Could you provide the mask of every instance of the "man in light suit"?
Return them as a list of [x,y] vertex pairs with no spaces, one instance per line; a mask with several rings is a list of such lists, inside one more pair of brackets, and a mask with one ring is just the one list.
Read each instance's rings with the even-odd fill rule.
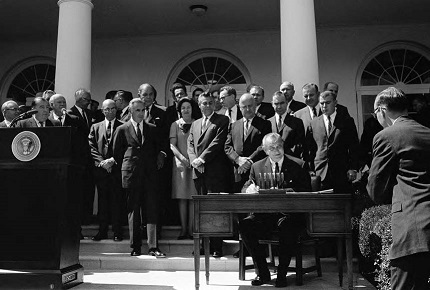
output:
[[321,115],[321,109],[319,103],[319,93],[318,86],[312,83],[308,83],[303,86],[302,91],[303,97],[305,100],[306,107],[303,108],[294,113],[294,116],[302,120],[305,130],[306,131],[310,124],[313,119]]
[[[241,234],[245,245],[252,256],[257,277],[250,283],[254,286],[257,286],[269,283],[271,279],[266,260],[265,246],[257,242],[271,235],[274,230],[279,230],[279,263],[277,271],[276,287],[286,287],[287,283],[286,278],[287,270],[296,247],[298,235],[305,227],[305,217],[300,213],[289,214],[285,213],[272,214],[256,213],[249,216],[239,222],[239,230]],[[263,137],[263,147],[264,151],[268,156],[252,165],[250,172],[249,179],[245,185],[247,193],[254,193],[258,192],[259,177],[267,173],[284,173],[284,183],[282,187],[287,188],[291,191],[311,191],[311,182],[307,167],[305,162],[299,159],[284,153],[284,149],[283,140],[279,134],[275,133],[270,133]]]
[[59,121],[51,121],[48,119],[49,115],[49,109],[50,107],[48,101],[41,97],[35,97],[30,108],[38,110],[33,116],[27,119],[21,120],[16,124],[16,127],[23,128],[40,127],[44,127],[59,126]]
[[294,88],[294,84],[288,81],[281,83],[279,91],[280,90],[284,95],[287,103],[287,113],[289,114],[293,114],[297,111],[305,107],[306,106],[304,103],[297,101],[293,99],[295,92]]
[[373,143],[373,157],[367,187],[370,196],[377,204],[386,203],[392,203],[391,230],[393,242],[390,251],[389,256],[391,263],[391,290],[420,289],[429,289],[430,263],[430,129],[420,124],[408,117],[408,99],[402,92],[391,86],[377,95],[374,105],[375,113],[379,122],[385,128],[375,135]]
[[225,86],[220,89],[220,94],[219,96],[220,102],[225,110],[225,115],[230,118],[230,123],[232,123],[242,118],[243,116],[236,103],[236,99],[237,95],[236,91],[233,87],[227,86]]
[[[230,192],[232,183],[233,172],[233,168],[224,151],[224,147],[227,137],[229,122],[228,116],[219,115],[214,112],[214,101],[212,97],[209,93],[204,93],[199,96],[199,104],[203,117],[193,122],[187,142],[188,144],[188,154],[193,171],[193,177],[198,195],[205,195],[209,193]],[[211,239],[212,252],[214,257],[218,257],[222,256],[222,240],[218,239]]]
[[130,118],[129,103],[132,99],[133,98],[132,93],[127,91],[120,90],[115,93],[115,94],[113,98],[114,101],[117,109],[117,119],[123,122],[127,122]]
[[148,239],[149,255],[157,257],[166,257],[158,248],[156,230],[159,214],[159,198],[156,187],[157,155],[159,145],[155,128],[150,126],[144,121],[145,109],[144,102],[139,97],[131,100],[129,106],[130,106],[131,118],[128,122],[118,127],[114,134],[113,151],[114,159],[121,169],[122,181],[122,186],[126,191],[130,238],[130,245],[132,249],[131,256],[141,256],[142,236],[141,228],[142,224],[142,220],[141,211],[145,217]]
[[354,121],[351,117],[341,112],[336,110],[336,97],[331,91],[326,91],[320,94],[319,101],[323,115],[313,119],[310,124],[306,137],[311,169],[315,170],[316,175],[321,177],[322,189],[334,189],[334,193],[343,193],[352,192],[351,182],[356,179],[359,164],[358,160],[359,156],[359,146],[358,136]]
[[112,228],[114,234],[113,241],[122,241],[121,218],[121,199],[122,195],[121,178],[121,172],[113,157],[113,136],[117,128],[124,123],[116,119],[116,106],[113,100],[109,99],[102,102],[102,111],[106,119],[91,126],[88,140],[92,158],[94,162],[93,172],[98,191],[98,208],[99,232],[91,239],[97,242],[108,237],[109,216],[111,216]]
[[55,94],[51,96],[49,100],[51,111],[50,116],[47,118],[52,121],[52,122],[57,121],[60,126],[69,126],[78,128],[80,131],[79,127],[81,124],[79,121],[78,117],[68,114],[66,108],[67,106],[65,97],[61,94]]
[[253,163],[265,157],[265,155],[261,148],[262,140],[265,135],[271,132],[271,126],[269,122],[257,116],[255,112],[256,108],[256,102],[254,97],[250,94],[243,94],[239,100],[239,107],[244,117],[230,125],[226,143],[225,144],[225,153],[236,168],[235,173],[236,179],[233,188],[233,192],[241,192],[243,186],[248,179],[249,175],[249,171]]
[[5,128],[10,127],[12,120],[18,116],[20,111],[19,112],[19,108],[18,104],[14,101],[10,100],[5,102],[4,102],[1,107],[1,111],[3,115],[4,119],[0,124],[0,128]]
[[264,98],[264,90],[262,86],[256,85],[251,85],[249,88],[249,93],[254,97],[256,104],[256,115],[261,118],[266,120],[274,116],[275,112],[271,104],[272,103],[263,102]]
[[286,95],[279,91],[275,92],[272,98],[272,104],[275,111],[275,115],[269,119],[271,124],[272,132],[277,133],[281,136],[284,141],[284,149],[285,153],[293,156],[298,158],[302,157],[304,151],[305,141],[305,130],[302,121],[288,113],[288,103],[285,97]]

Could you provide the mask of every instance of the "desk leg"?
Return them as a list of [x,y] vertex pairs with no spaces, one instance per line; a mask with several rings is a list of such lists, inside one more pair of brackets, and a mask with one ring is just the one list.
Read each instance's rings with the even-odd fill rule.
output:
[[205,261],[206,279],[206,285],[210,284],[209,283],[209,258],[210,250],[209,239],[210,238],[206,237],[203,239],[204,243]]
[[194,237],[194,259],[195,277],[195,289],[198,290],[199,288],[199,283],[200,265],[200,238],[198,237]]
[[337,237],[337,261],[338,265],[339,283],[340,287],[342,287],[343,275],[343,237],[339,237],[338,239]]
[[352,238],[353,237],[350,236],[346,237],[346,251],[347,267],[348,285],[348,289],[352,290],[353,288],[353,264],[352,260],[353,256],[352,242]]

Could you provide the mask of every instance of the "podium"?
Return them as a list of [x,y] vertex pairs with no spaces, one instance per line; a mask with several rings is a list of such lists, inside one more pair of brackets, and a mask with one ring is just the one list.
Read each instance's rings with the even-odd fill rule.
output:
[[79,153],[81,149],[75,129],[70,127],[48,127],[43,128],[0,128],[0,135],[0,237],[0,289],[67,289],[83,282],[83,268],[79,263],[80,225],[80,206],[82,181],[82,158]]

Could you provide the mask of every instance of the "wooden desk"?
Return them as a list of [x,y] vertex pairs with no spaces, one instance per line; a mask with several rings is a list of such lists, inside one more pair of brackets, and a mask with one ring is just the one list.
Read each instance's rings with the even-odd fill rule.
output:
[[194,210],[194,248],[195,278],[195,287],[199,290],[200,255],[200,237],[204,240],[206,275],[206,283],[209,284],[209,237],[224,237],[233,235],[233,228],[234,214],[239,213],[303,212],[309,213],[307,223],[307,229],[310,236],[317,237],[337,237],[338,255],[339,282],[342,287],[343,271],[342,267],[343,257],[343,242],[346,241],[347,274],[348,280],[348,288],[352,290],[353,284],[352,256],[351,215],[351,208],[352,196],[348,194],[328,194],[306,193],[290,193],[286,194],[216,194],[200,196],[193,196]]

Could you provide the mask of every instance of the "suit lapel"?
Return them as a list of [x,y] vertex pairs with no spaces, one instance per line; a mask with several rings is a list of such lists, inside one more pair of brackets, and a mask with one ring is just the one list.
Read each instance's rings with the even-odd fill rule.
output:
[[136,134],[133,124],[132,124],[130,120],[129,123],[128,127],[129,133],[134,140],[139,144],[141,144],[141,140],[139,141]]

